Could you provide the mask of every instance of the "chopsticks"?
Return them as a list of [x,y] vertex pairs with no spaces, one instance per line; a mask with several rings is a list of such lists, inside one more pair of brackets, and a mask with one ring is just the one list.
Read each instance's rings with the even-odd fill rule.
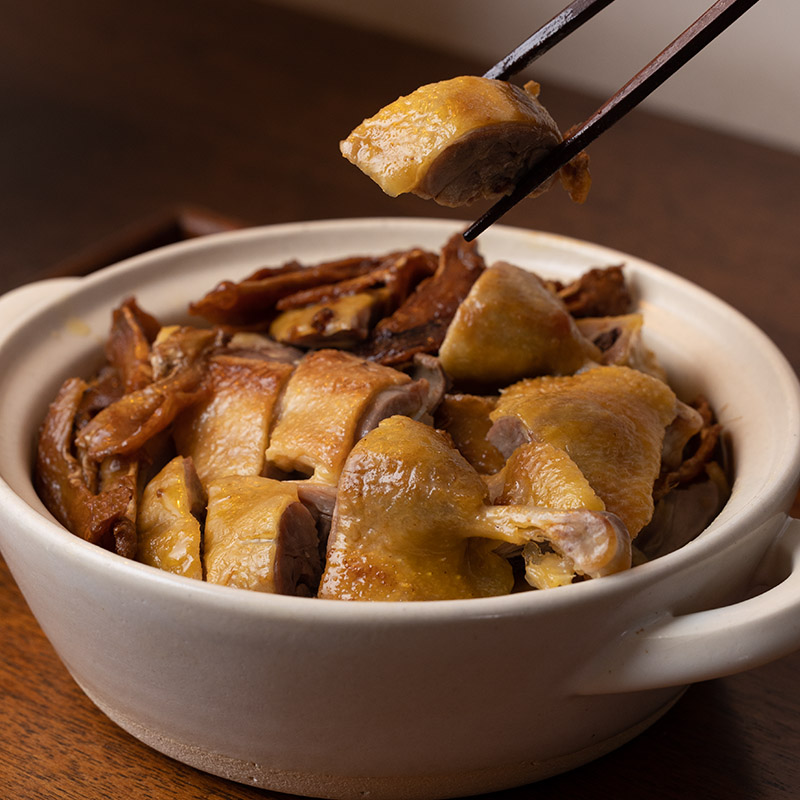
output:
[[[572,133],[550,151],[528,171],[510,194],[503,197],[464,232],[464,237],[468,242],[474,239],[584,149],[600,135],[621,119],[759,0],[717,0],[711,7],[584,122],[572,129]],[[577,0],[486,73],[485,77],[494,77],[493,73],[508,76],[521,69],[566,35],[562,32],[565,26],[572,30],[613,0]],[[531,42],[533,53],[529,58],[518,52]],[[576,24],[577,6],[581,6],[583,16]],[[549,33],[539,36],[549,25]],[[555,22],[562,19],[560,26]]]
[[499,62],[484,73],[483,77],[502,80],[507,80],[510,76],[519,72],[591,18],[601,10],[610,4],[614,0],[575,0],[566,7]]

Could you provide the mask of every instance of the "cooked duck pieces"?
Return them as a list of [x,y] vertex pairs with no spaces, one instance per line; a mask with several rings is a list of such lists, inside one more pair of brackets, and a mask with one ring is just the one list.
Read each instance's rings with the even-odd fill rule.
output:
[[568,453],[608,510],[619,517],[633,537],[648,522],[653,512],[653,484],[659,473],[665,430],[675,417],[678,409],[677,400],[671,389],[661,380],[624,366],[600,366],[572,376],[544,377],[521,381],[509,387],[503,392],[491,417],[494,422],[488,438],[508,457],[519,445],[529,441],[544,441]]
[[594,576],[630,566],[629,536],[614,516],[586,510],[560,511],[523,505],[490,506],[484,481],[450,443],[447,436],[426,425],[404,417],[390,417],[355,445],[342,474],[319,596],[352,600],[421,600],[465,598],[509,594],[514,582],[509,562],[496,552],[499,542],[520,546],[532,541],[545,541],[571,557],[579,570]]
[[640,312],[616,316],[594,317],[584,317],[576,320],[577,326],[581,333],[597,347],[601,354],[599,359],[602,364],[629,366],[666,381],[666,373],[655,355],[644,343],[642,338],[643,316]]
[[370,341],[358,350],[359,354],[386,365],[401,367],[409,364],[417,353],[437,353],[458,307],[486,267],[475,242],[466,242],[459,233],[450,238],[441,251],[436,272],[429,278],[422,281],[408,298],[392,315],[381,320],[375,327]]
[[202,531],[198,520],[205,508],[206,496],[194,470],[191,460],[178,456],[171,460],[145,487],[142,495],[137,518],[138,548],[136,557],[138,561],[172,573],[200,580],[204,579],[201,555]]
[[139,307],[135,299],[131,296],[112,312],[112,323],[105,350],[109,364],[118,370],[125,391],[129,392],[143,387],[153,381],[153,369],[150,359],[150,349],[158,334],[160,326],[157,320]]
[[189,305],[189,313],[205,318],[214,325],[240,327],[265,326],[274,316],[275,306],[278,301],[297,292],[312,287],[334,283],[364,274],[380,265],[381,258],[355,256],[308,267],[296,262],[289,262],[281,267],[260,269],[240,282],[223,281],[199,300]]
[[60,523],[73,533],[90,542],[103,545],[108,549],[118,549],[121,555],[130,556],[130,531],[126,523],[136,498],[135,482],[126,470],[121,470],[117,480],[113,480],[110,474],[105,475],[99,492],[90,486],[78,460],[72,453],[74,422],[87,388],[87,384],[78,378],[66,380],[49,409],[40,431],[36,456],[35,482],[37,491],[47,507]]
[[414,381],[406,374],[339,350],[320,350],[308,354],[297,367],[287,384],[281,399],[277,417],[266,452],[267,474],[276,469],[283,473],[299,472],[323,483],[336,484],[346,457],[355,442],[387,415],[398,414],[420,417],[429,412],[429,386],[425,379]]
[[191,458],[201,482],[207,487],[210,482],[225,475],[260,475],[263,471],[269,430],[278,398],[294,368],[291,363],[220,353],[209,357],[203,382],[205,396],[177,416],[173,427],[173,437],[179,453]]
[[486,488],[480,477],[448,442],[444,435],[421,423],[397,415],[384,421],[353,448],[341,477],[319,597],[353,600],[422,600],[490,596],[510,593],[514,581],[509,562],[494,552],[498,542],[477,538],[484,530],[478,521],[486,500]]
[[444,370],[457,386],[490,390],[505,386],[525,377],[571,374],[600,360],[601,353],[581,332],[563,304],[535,274],[504,262],[497,262],[481,274],[456,312],[444,338],[439,355]]
[[311,596],[316,590],[321,571],[318,537],[313,516],[298,499],[297,489],[291,484],[256,476],[229,475],[215,480],[209,485],[204,544],[204,563],[207,582],[270,593]]
[[501,505],[533,505],[563,510],[574,509],[585,509],[604,512],[605,506],[569,454],[545,441],[533,441],[518,447],[509,458],[498,476],[500,480],[499,493],[494,502]]
[[[481,199],[495,199],[511,191],[525,172],[563,139],[561,133],[550,115],[537,99],[540,87],[532,81],[523,88],[506,82],[473,76],[463,76],[424,86],[384,107],[374,116],[363,121],[340,145],[342,155],[373,180],[391,197],[410,192],[449,207],[467,205]],[[588,170],[584,156],[575,161],[575,168],[564,171],[564,177],[577,202],[582,202],[589,187]],[[553,183],[552,179],[535,193],[544,191]]]
[[486,437],[492,425],[490,414],[496,404],[496,398],[457,393],[444,395],[442,402],[437,406],[434,419],[435,427],[446,432],[451,438],[455,446],[473,468],[480,474],[491,475],[497,473],[506,463],[504,456]]
[[[531,442],[517,448],[497,475],[493,477],[491,485],[495,493],[495,503],[502,505],[530,505],[562,510],[577,510],[604,511],[606,506],[593,490],[584,476],[566,452],[544,442]],[[523,548],[526,581],[535,588],[551,588],[572,583],[578,573],[573,559],[568,555],[536,542],[529,542]],[[616,556],[624,559],[631,549],[624,544],[627,538],[623,535],[619,540],[622,544]]]

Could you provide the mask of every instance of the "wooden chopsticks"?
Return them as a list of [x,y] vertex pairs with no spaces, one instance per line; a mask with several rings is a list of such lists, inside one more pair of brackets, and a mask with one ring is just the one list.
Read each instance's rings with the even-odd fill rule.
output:
[[[759,0],[717,0],[709,9],[585,121],[574,128],[572,133],[530,169],[510,194],[502,198],[464,232],[464,237],[468,242],[474,239],[584,149],[601,134],[622,118]],[[562,28],[574,29],[613,0],[577,0],[486,73],[486,77],[508,76],[521,69],[567,35]],[[519,51],[532,42],[533,54],[529,59]],[[579,22],[574,22],[579,12],[583,14]],[[549,33],[540,35],[549,25]]]
[[514,50],[486,72],[482,77],[503,80],[519,72],[604,8],[614,0],[575,0],[533,34]]

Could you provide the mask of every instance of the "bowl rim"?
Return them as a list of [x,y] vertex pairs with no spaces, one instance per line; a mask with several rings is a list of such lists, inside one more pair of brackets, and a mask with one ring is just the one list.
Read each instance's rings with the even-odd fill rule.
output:
[[[530,591],[495,597],[450,600],[359,603],[249,592],[175,575],[132,561],[78,538],[17,495],[0,475],[0,517],[9,513],[22,525],[31,528],[50,548],[57,548],[72,567],[82,564],[104,571],[112,571],[119,580],[136,581],[190,602],[234,607],[245,615],[293,616],[310,611],[328,623],[362,621],[402,624],[406,620],[438,622],[444,617],[468,619],[504,617],[587,602],[601,594],[634,591],[679,571],[686,560],[703,560],[716,551],[731,546],[729,528],[752,530],[775,516],[775,501],[800,481],[800,448],[796,448],[781,477],[770,486],[768,496],[762,496],[735,519],[711,525],[704,534],[671,553],[621,573],[544,592]],[[442,238],[466,227],[468,223],[451,219],[403,217],[367,217],[291,222],[223,232],[171,244],[132,257],[77,280],[65,295],[28,308],[12,326],[0,333],[0,349],[17,332],[67,299],[114,282],[119,275],[155,267],[170,255],[184,255],[217,247],[232,248],[239,244],[311,231],[321,233],[349,229],[381,231],[388,226],[416,231],[424,228],[442,233]],[[598,258],[635,265],[636,270],[654,277],[663,285],[694,295],[724,314],[758,342],[790,403],[788,407],[795,431],[800,432],[800,382],[789,363],[771,339],[746,316],[709,291],[676,274],[640,258],[615,249],[560,234],[498,224],[482,235],[486,238],[521,237]]]

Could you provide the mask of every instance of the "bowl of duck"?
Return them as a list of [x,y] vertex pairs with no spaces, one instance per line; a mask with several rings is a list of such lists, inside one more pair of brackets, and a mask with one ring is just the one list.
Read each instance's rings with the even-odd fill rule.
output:
[[16,581],[60,659],[89,698],[124,730],[172,758],[238,782],[313,797],[448,798],[520,785],[576,767],[625,743],[668,711],[689,684],[767,663],[800,647],[800,524],[786,517],[800,476],[800,394],[795,374],[770,340],[739,313],[691,283],[629,255],[555,235],[498,226],[467,246],[452,220],[374,219],[289,224],[220,234],[164,247],[85,277],[30,284],[3,297],[0,350],[0,546]]

